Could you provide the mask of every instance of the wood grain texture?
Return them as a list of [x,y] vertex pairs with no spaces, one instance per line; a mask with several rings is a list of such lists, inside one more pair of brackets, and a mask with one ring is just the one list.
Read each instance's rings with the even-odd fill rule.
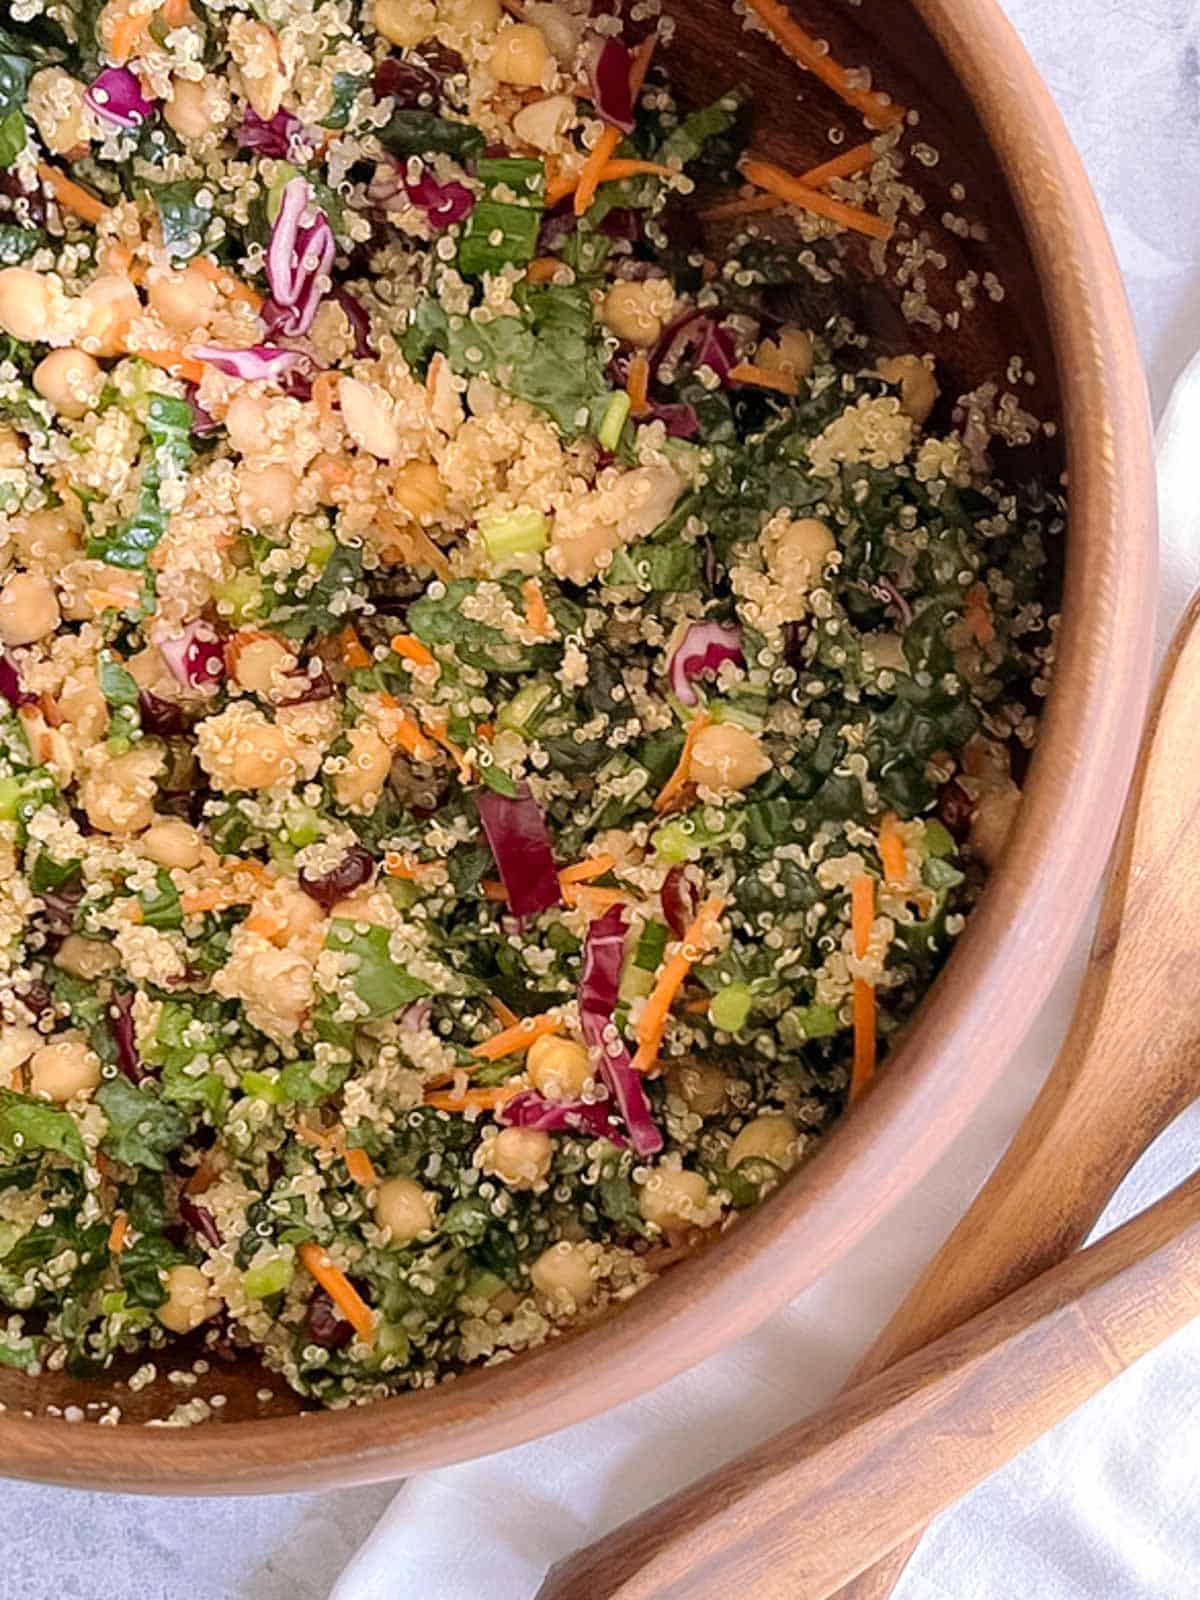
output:
[[[0,1370],[0,1473],[132,1492],[249,1492],[373,1481],[503,1448],[592,1415],[661,1383],[755,1326],[839,1259],[926,1172],[982,1099],[1051,986],[1103,867],[1131,765],[1147,679],[1155,552],[1151,454],[1143,382],[1118,274],[1083,173],[1049,97],[993,0],[878,0],[856,9],[838,0],[803,0],[796,13],[848,63],[863,63],[903,102],[921,110],[920,137],[943,155],[920,179],[929,196],[922,224],[947,254],[946,280],[930,290],[945,305],[956,272],[994,270],[1010,289],[1004,302],[982,304],[971,330],[934,337],[946,393],[960,393],[1020,354],[1039,376],[1042,403],[1061,395],[1062,440],[1073,489],[1057,673],[1014,844],[911,1032],[872,1094],[763,1208],[611,1316],[536,1353],[364,1411],[297,1415],[297,1403],[245,1356],[203,1378],[198,1392],[226,1395],[221,1425],[184,1431],[69,1426],[46,1408],[115,1403],[133,1425],[168,1412],[180,1396],[164,1379],[134,1394],[119,1369],[97,1386]],[[829,151],[831,128],[852,143],[860,131],[828,94],[758,34],[746,33],[728,0],[667,0],[679,26],[667,66],[696,103],[740,81],[753,95],[755,145],[799,171]],[[895,288],[882,280],[863,289],[860,311],[880,341],[899,338]],[[956,241],[938,222],[955,182],[988,228],[987,240]],[[1056,474],[1064,464],[1056,447],[1046,465]]]
[[[742,1457],[733,1471],[721,1469],[598,1544],[552,1569],[536,1600],[827,1600],[850,1576],[1017,1454],[1147,1352],[1200,1314],[1200,1174],[1196,1174],[1145,1213],[939,1340],[847,1392],[829,1408]],[[674,1536],[663,1542],[657,1534],[668,1520]]]
[[[939,1509],[957,1494],[975,1464],[944,1448],[944,1419],[927,1392],[889,1419],[875,1407],[880,1395],[905,1393],[902,1372],[933,1373],[932,1351],[913,1364],[909,1359],[1074,1252],[1137,1157],[1199,1092],[1200,1021],[1191,973],[1200,939],[1200,789],[1184,776],[1200,772],[1200,596],[1190,606],[1164,667],[1116,850],[1085,979],[1065,1042],[1041,1093],[991,1178],[848,1383],[849,1394],[826,1412],[782,1433],[573,1558],[544,1592],[546,1600],[576,1592],[582,1600],[633,1600],[656,1593],[651,1581],[687,1582],[693,1600],[730,1592],[732,1565],[755,1597],[786,1593],[794,1600],[820,1600],[817,1572],[861,1573],[841,1593],[855,1597],[888,1593],[921,1524],[896,1519],[897,1504],[911,1511],[925,1465],[934,1464],[933,1505]],[[1024,1426],[1053,1415],[1054,1396],[1027,1404],[1043,1376],[1020,1340],[1013,1344],[1001,1393]],[[955,1438],[978,1450],[981,1478],[1006,1456],[996,1455],[998,1424],[981,1400],[972,1424],[959,1394]],[[1006,1301],[1003,1317],[987,1326],[1020,1332],[1020,1317]],[[861,1469],[866,1450],[878,1482],[864,1499]],[[890,1552],[882,1527],[909,1534],[901,1552]],[[822,1507],[821,1535],[811,1524],[814,1500]],[[947,1496],[937,1500],[937,1475],[944,1474]],[[1080,1377],[1090,1348],[1082,1341]],[[829,1473],[822,1492],[818,1466]]]

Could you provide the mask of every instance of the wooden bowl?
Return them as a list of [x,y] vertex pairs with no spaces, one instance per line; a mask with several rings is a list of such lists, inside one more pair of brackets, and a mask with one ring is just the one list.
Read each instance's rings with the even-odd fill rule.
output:
[[[1145,387],[1116,266],[1083,171],[1047,93],[993,0],[805,0],[797,13],[843,63],[870,65],[877,84],[922,116],[917,138],[943,154],[921,179],[930,233],[949,260],[930,296],[952,305],[952,285],[968,272],[994,272],[1007,288],[1003,301],[981,300],[962,330],[906,340],[939,353],[944,389],[959,393],[1020,357],[1038,374],[1031,409],[1061,416],[1072,498],[1058,670],[1013,846],[914,1026],[870,1097],[764,1207],[606,1319],[535,1353],[427,1391],[348,1411],[304,1414],[253,1364],[218,1365],[187,1392],[158,1379],[135,1393],[116,1375],[100,1386],[0,1370],[0,1473],[115,1491],[248,1493],[375,1481],[508,1447],[586,1417],[650,1389],[749,1330],[833,1264],[927,1171],[982,1099],[1044,999],[1084,915],[1104,864],[1133,759],[1147,682],[1155,579],[1154,497]],[[744,32],[727,0],[668,0],[679,24],[670,66],[685,98],[701,104],[738,81],[750,85],[757,110],[754,145],[798,171],[826,157],[831,124],[858,143],[861,127],[816,80],[793,67],[763,35]],[[218,1422],[187,1430],[138,1426],[194,1395],[225,1395]],[[986,223],[987,241],[961,240],[941,227],[944,212],[965,213]],[[894,337],[900,319],[877,292],[878,331]],[[121,1407],[123,1426],[95,1427],[96,1401]],[[67,1422],[61,1410],[91,1404],[86,1421]]]

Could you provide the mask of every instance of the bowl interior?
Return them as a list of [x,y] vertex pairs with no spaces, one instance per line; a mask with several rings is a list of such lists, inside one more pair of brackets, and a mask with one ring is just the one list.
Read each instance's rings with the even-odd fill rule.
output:
[[[0,1471],[123,1488],[255,1490],[372,1478],[501,1446],[599,1408],[688,1364],[676,1347],[682,1308],[706,1297],[718,1325],[742,1290],[727,1273],[737,1257],[773,1255],[777,1301],[796,1291],[861,1232],[874,1202],[868,1193],[842,1236],[813,1243],[812,1261],[804,1261],[804,1220],[831,1161],[845,1163],[848,1151],[866,1168],[859,1139],[847,1125],[754,1216],[695,1260],[683,1262],[616,1315],[526,1357],[474,1374],[434,1392],[399,1397],[362,1412],[296,1417],[297,1401],[245,1355],[203,1353],[210,1367],[186,1390],[168,1382],[166,1373],[188,1365],[179,1352],[156,1361],[157,1375],[140,1389],[129,1388],[129,1367],[87,1384],[51,1372],[35,1380],[0,1367]],[[873,273],[866,248],[853,243],[839,301],[880,349],[932,351],[938,356],[944,404],[987,379],[1001,384],[1018,356],[1034,379],[1017,384],[1025,406],[1042,419],[1058,415],[1058,376],[1046,309],[1029,242],[1008,183],[966,92],[910,0],[873,0],[865,7],[838,0],[805,0],[796,14],[843,64],[867,66],[875,83],[921,116],[904,143],[917,149],[904,174],[925,201],[905,243],[907,284]],[[667,0],[677,28],[665,58],[682,102],[700,106],[736,84],[748,87],[754,112],[752,144],[757,151],[799,173],[865,137],[860,120],[762,33],[747,31],[727,0]],[[164,1415],[185,1400],[223,1395],[219,1429],[147,1430],[135,1425]],[[91,1420],[117,1405],[126,1425],[116,1428],[70,1427],[56,1419],[67,1405],[83,1407]],[[1039,467],[1054,477],[1062,469],[1061,442],[1041,441]],[[623,1372],[607,1382],[603,1373],[618,1346],[627,1352]],[[930,307],[918,325],[904,317],[905,297]],[[994,17],[989,0],[960,0],[961,11]],[[643,1374],[631,1381],[628,1351],[641,1341]]]

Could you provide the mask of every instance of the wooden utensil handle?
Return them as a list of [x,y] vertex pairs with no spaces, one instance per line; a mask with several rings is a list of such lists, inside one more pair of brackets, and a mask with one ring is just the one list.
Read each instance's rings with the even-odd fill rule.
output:
[[1038,1437],[1141,1356],[1200,1314],[1200,1173],[1140,1216],[975,1318],[840,1397],[825,1411],[785,1431],[551,1570],[537,1600],[726,1600],[735,1593],[763,1600],[825,1600],[850,1578]]
[[[1200,792],[1192,777],[1200,767],[1200,600],[1194,600],[1180,626],[1159,681],[1082,988],[1067,1038],[1040,1096],[993,1175],[850,1379],[852,1385],[981,1310],[1071,1252],[1085,1238],[1133,1162],[1196,1095],[1194,989],[1169,953],[1195,949],[1200,932],[1200,898],[1194,890],[1200,864],[1188,842],[1200,818]],[[918,1541],[914,1539],[845,1589],[837,1600],[886,1600]]]

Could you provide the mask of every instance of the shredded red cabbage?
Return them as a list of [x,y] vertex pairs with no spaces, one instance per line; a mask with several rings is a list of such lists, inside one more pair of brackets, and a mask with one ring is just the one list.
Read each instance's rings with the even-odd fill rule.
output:
[[239,349],[232,349],[206,344],[189,346],[189,355],[213,366],[226,375],[248,380],[275,380],[293,367],[307,359],[302,352],[269,345],[260,345]]
[[707,313],[691,311],[679,318],[665,330],[650,357],[651,377],[657,377],[660,368],[664,369],[664,378],[670,382],[685,363],[693,369],[709,367],[723,384],[737,360],[736,344],[731,331]]
[[510,912],[519,919],[561,904],[561,889],[544,818],[527,784],[511,797],[485,788],[478,791],[475,798],[482,825],[497,866],[507,897]]
[[632,59],[629,51],[621,41],[613,37],[605,37],[593,52],[589,72],[592,101],[598,116],[627,134],[634,130],[634,107],[630,77],[632,66]]
[[192,721],[181,707],[146,690],[139,690],[139,719],[142,732],[155,736],[172,736],[186,734]]
[[344,288],[338,287],[333,290],[333,297],[341,307],[349,322],[355,339],[354,356],[360,358],[370,357],[376,354],[370,340],[370,319],[362,304]]
[[272,320],[276,328],[292,337],[308,332],[320,302],[330,286],[329,280],[336,249],[333,233],[325,213],[313,205],[308,180],[298,175],[289,181],[283,191],[279,213],[273,226],[267,252],[266,271],[271,290]]
[[563,1102],[548,1100],[532,1089],[515,1095],[497,1112],[498,1120],[506,1124],[550,1132],[564,1132],[606,1138],[619,1146],[626,1142],[610,1116],[606,1105],[581,1101]]
[[322,1348],[331,1350],[341,1349],[354,1339],[354,1327],[338,1314],[330,1297],[322,1290],[317,1290],[310,1301],[307,1310],[308,1329],[313,1342]]
[[151,1075],[143,1065],[138,1050],[133,1015],[134,991],[119,991],[114,993],[107,1010],[108,1026],[116,1048],[117,1064],[122,1073],[135,1084],[139,1084]]
[[663,1137],[655,1123],[641,1075],[633,1067],[631,1057],[616,1031],[614,1019],[625,949],[625,925],[623,908],[615,906],[590,924],[585,942],[584,963],[578,994],[579,1013],[584,1039],[597,1058],[599,1076],[609,1090],[629,1134],[632,1146],[639,1155],[652,1155],[663,1148]]
[[0,650],[0,694],[14,710],[23,705],[36,702],[37,696],[23,689],[16,665],[6,651]]
[[359,843],[349,848],[338,864],[326,873],[314,876],[302,869],[298,875],[298,886],[327,912],[339,901],[369,881],[374,873],[375,862],[369,851]]
[[294,687],[294,692],[276,702],[281,706],[294,706],[319,702],[333,697],[336,691],[332,680],[322,664],[317,663],[319,670],[315,674],[303,666],[288,674],[287,679],[289,686]]
[[289,113],[281,109],[268,120],[263,119],[248,105],[235,135],[238,146],[275,159],[287,159],[291,154],[294,144],[303,132],[303,124]]
[[162,658],[180,685],[190,689],[214,693],[225,676],[225,665],[223,644],[215,629],[206,621],[198,620],[185,624],[181,634],[170,636],[162,629],[155,629],[153,638]]
[[39,894],[45,923],[51,932],[65,937],[72,931],[76,912],[84,892],[82,880],[77,877],[57,888],[44,890]]
[[189,382],[185,386],[186,397],[192,409],[193,416],[191,428],[193,436],[202,437],[217,431],[220,425],[217,421],[197,400],[197,385]]
[[85,92],[84,99],[91,110],[104,121],[126,130],[136,129],[154,114],[154,104],[144,94],[136,75],[126,67],[119,66],[103,69]]
[[223,1241],[212,1213],[204,1206],[193,1201],[184,1193],[178,1201],[180,1219],[200,1237],[215,1248],[220,1247]]
[[695,917],[700,904],[698,889],[687,874],[685,866],[678,863],[667,872],[660,889],[660,901],[665,919],[675,938],[682,940]]
[[427,170],[423,170],[419,178],[414,182],[405,175],[404,186],[408,199],[424,213],[432,226],[439,232],[465,219],[475,207],[475,196],[467,187],[454,181],[439,183]]
[[669,659],[668,668],[672,691],[684,705],[697,705],[699,698],[691,680],[706,672],[715,672],[726,660],[745,665],[740,629],[735,625],[726,625],[714,622],[693,622],[688,628]]

